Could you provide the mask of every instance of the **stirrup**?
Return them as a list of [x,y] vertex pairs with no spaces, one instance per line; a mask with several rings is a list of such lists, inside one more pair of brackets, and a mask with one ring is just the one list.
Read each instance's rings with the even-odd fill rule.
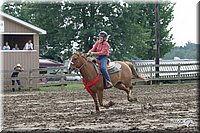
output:
[[112,88],[113,86],[113,85],[110,81],[106,81],[106,88],[104,89]]

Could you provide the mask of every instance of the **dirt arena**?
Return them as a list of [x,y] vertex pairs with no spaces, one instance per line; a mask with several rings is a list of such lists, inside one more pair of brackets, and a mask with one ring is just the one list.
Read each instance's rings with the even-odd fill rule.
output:
[[106,103],[111,100],[116,104],[112,107],[108,109],[101,108],[101,113],[96,113],[95,110],[93,101],[90,95],[84,90],[47,91],[37,91],[29,92],[31,91],[21,92],[7,92],[3,94],[3,132],[26,132],[30,131],[35,132],[98,132],[115,132],[122,131],[120,132],[151,131],[182,131],[193,132],[198,131],[198,119],[197,115],[198,111],[197,104],[197,95],[198,97],[197,88],[198,88],[197,84],[183,84],[181,85],[173,85],[151,86],[135,86],[133,93],[138,98],[138,102],[131,103],[127,101],[125,92],[114,88],[105,91],[104,102]]

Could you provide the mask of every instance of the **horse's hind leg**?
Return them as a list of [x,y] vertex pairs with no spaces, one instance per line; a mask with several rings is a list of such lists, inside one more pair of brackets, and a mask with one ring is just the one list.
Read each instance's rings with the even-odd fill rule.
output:
[[131,89],[133,88],[129,87],[131,88],[126,88],[126,86],[122,83],[118,83],[114,86],[117,88],[121,90],[123,90],[127,93],[127,97],[128,101],[132,102],[133,101],[137,101],[137,98],[131,96]]
[[132,97],[133,101],[137,101],[137,98],[132,96],[132,92],[131,94],[133,87],[133,85],[132,85],[128,88],[130,89],[129,94],[130,97]]

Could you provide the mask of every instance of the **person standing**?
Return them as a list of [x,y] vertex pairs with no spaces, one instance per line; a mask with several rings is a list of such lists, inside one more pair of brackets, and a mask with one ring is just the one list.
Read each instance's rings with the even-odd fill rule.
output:
[[16,81],[18,85],[18,89],[20,92],[21,88],[20,86],[21,84],[19,79],[17,79],[19,74],[19,72],[22,72],[24,70],[21,65],[22,64],[18,64],[14,67],[14,71],[12,73],[11,78],[16,78],[16,79],[12,79],[12,89],[13,93],[15,90],[14,85],[15,85],[15,81]]
[[23,49],[26,50],[33,50],[33,44],[31,40],[29,40],[25,45]]

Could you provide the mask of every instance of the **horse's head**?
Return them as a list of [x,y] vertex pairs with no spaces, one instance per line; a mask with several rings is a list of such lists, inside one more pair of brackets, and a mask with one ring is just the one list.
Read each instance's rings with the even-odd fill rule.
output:
[[68,67],[70,74],[71,72],[72,71],[76,69],[81,69],[82,65],[83,66],[85,62],[85,60],[87,57],[81,53],[77,52],[75,52],[70,58],[69,66]]

